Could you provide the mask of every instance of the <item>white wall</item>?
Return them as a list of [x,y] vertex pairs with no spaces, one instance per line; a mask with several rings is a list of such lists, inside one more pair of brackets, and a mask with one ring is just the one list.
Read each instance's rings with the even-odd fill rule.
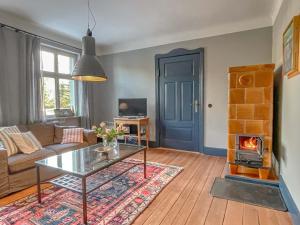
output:
[[[204,103],[205,115],[205,126],[204,143],[206,147],[226,148],[227,144],[227,72],[228,66],[233,66],[264,63],[271,63],[272,33],[271,27],[229,34],[213,37],[182,42],[127,52],[103,56],[100,59],[109,77],[109,81],[96,86],[94,91],[95,105],[95,118],[97,123],[103,120],[112,120],[117,114],[117,98],[145,97],[148,98],[148,113],[151,119],[152,124],[151,129],[151,139],[154,140],[155,106],[155,63],[154,58],[155,54],[166,53],[173,49],[178,48],[194,49],[204,47],[205,73]],[[213,104],[213,108],[207,108],[208,103]]]
[[[282,112],[281,115],[281,122],[280,126],[282,127],[280,137],[281,135],[281,145],[279,149],[280,172],[288,187],[295,202],[300,210],[300,178],[299,174],[300,170],[300,149],[299,145],[300,141],[299,137],[300,119],[300,104],[299,100],[300,88],[300,75],[291,79],[283,78],[282,88],[281,107]],[[273,30],[273,48],[272,58],[277,68],[281,66],[283,61],[282,50],[282,35],[285,29],[288,25],[293,16],[300,14],[300,0],[284,0],[274,25]]]

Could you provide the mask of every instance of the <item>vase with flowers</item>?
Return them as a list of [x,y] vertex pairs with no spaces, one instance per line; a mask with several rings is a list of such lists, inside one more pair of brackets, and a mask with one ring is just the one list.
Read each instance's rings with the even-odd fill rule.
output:
[[117,137],[120,136],[124,135],[124,129],[123,124],[120,124],[116,127],[110,126],[109,127],[107,123],[103,122],[101,122],[99,126],[100,127],[94,126],[92,128],[97,136],[97,137],[101,137],[103,141],[103,145],[104,147],[108,147],[110,149],[116,149],[118,148],[118,144]]

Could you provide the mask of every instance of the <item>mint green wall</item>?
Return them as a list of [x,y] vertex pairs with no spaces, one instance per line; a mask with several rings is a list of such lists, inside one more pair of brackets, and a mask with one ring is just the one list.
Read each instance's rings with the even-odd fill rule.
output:
[[[148,98],[148,112],[151,119],[151,139],[154,140],[155,108],[155,69],[154,58],[155,54],[166,53],[173,49],[178,48],[195,49],[200,47],[204,47],[205,72],[204,105],[205,129],[205,147],[226,148],[227,144],[227,70],[229,66],[265,63],[271,63],[272,41],[272,28],[264,28],[212,37],[182,42],[149,48],[126,52],[99,57],[109,77],[109,81],[96,86],[94,94],[95,102],[95,118],[97,122],[104,120],[112,120],[113,116],[117,116],[117,99],[122,98],[143,97]],[[207,107],[208,103],[214,104],[212,108]]]

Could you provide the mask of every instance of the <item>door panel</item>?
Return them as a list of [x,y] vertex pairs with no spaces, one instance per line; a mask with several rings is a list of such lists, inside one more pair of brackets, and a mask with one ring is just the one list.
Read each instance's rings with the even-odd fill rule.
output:
[[183,55],[161,58],[160,57],[158,64],[159,68],[159,90],[160,126],[159,134],[161,146],[186,150],[198,151],[199,147],[199,105],[194,104],[197,100],[199,103],[199,68],[200,58],[199,54],[189,54]]
[[181,107],[181,121],[192,121],[193,119],[193,106],[192,104],[193,100],[194,86],[193,82],[188,81],[186,82],[182,82],[181,85],[181,103],[180,101]]
[[180,61],[174,60],[174,62],[167,62],[164,66],[164,73],[165,77],[170,77],[181,76],[186,74],[190,75],[189,74],[193,73],[193,64],[192,66],[189,60],[184,61]]
[[167,120],[175,120],[176,118],[176,95],[177,97],[176,88],[176,82],[166,82],[164,85],[164,94],[165,98],[164,103],[165,101],[164,108],[164,115],[165,115],[164,119]]

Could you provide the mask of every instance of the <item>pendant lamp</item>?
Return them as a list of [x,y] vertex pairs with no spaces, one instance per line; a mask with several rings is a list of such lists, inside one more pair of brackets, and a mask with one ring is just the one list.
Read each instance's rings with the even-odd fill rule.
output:
[[[86,35],[82,39],[82,54],[76,64],[73,70],[72,75],[73,80],[77,80],[89,82],[102,82],[107,80],[107,77],[100,63],[98,58],[96,57],[95,44],[95,39],[92,35],[92,31],[89,27],[89,21],[88,22],[88,27]],[[95,20],[95,19],[89,6],[89,0],[88,3],[88,9],[91,14]],[[96,23],[95,24],[93,28],[95,27]],[[88,19],[89,20],[89,16]]]

